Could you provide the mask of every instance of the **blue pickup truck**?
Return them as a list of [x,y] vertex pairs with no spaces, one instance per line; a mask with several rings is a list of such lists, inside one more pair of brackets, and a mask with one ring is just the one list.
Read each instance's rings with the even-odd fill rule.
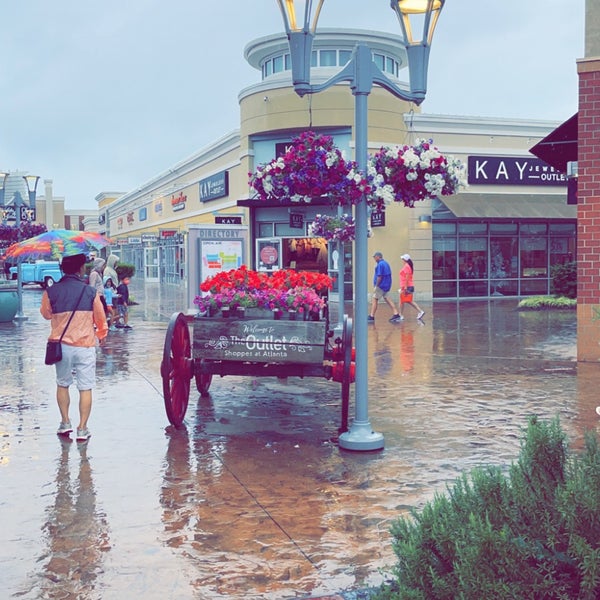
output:
[[[21,280],[22,284],[26,284],[33,283],[38,284],[44,288],[51,286],[62,278],[62,274],[58,261],[49,261],[39,260],[32,263],[21,263]],[[13,281],[17,279],[17,266],[10,267],[10,277]]]

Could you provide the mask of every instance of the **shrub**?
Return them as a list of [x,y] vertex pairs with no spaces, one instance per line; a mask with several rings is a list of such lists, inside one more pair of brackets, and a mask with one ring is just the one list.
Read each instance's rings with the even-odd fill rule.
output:
[[577,303],[576,299],[569,298],[562,296],[530,296],[521,300],[518,305],[518,309],[529,310],[567,309],[574,309],[577,307]]
[[596,437],[588,432],[584,451],[579,455],[568,455],[564,434],[557,419],[549,423],[543,423],[533,416],[529,422],[518,460],[510,468],[506,476],[498,466],[475,469],[469,478],[464,474],[445,495],[438,495],[419,512],[413,510],[412,519],[402,518],[392,525],[393,548],[398,560],[391,572],[392,579],[381,587],[372,598],[379,599],[529,598],[590,600],[600,597],[600,450]]
[[117,274],[120,282],[125,277],[133,278],[135,274],[135,267],[133,264],[125,263],[118,263],[116,268]]
[[552,286],[554,293],[570,298],[577,298],[577,263],[574,261],[559,265],[555,265],[551,267]]

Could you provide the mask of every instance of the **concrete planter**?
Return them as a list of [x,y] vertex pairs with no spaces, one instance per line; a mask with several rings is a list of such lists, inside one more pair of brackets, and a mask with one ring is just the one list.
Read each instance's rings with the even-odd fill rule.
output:
[[11,322],[14,318],[18,309],[18,304],[17,285],[13,282],[0,282],[0,322]]

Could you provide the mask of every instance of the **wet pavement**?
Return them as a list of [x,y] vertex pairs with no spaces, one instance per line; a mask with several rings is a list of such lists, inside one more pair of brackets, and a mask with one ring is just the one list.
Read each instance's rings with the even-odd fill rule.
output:
[[[286,599],[325,596],[364,597],[359,591],[382,582],[382,569],[394,562],[388,527],[395,518],[421,506],[464,471],[483,464],[508,465],[518,454],[521,435],[529,415],[559,416],[573,446],[580,447],[587,428],[600,433],[600,421],[595,412],[600,365],[576,363],[576,312],[518,312],[515,300],[423,304],[427,313],[421,325],[410,312],[405,322],[390,325],[387,307],[379,307],[376,324],[369,327],[369,416],[374,429],[385,436],[385,450],[373,453],[340,451],[335,442],[340,419],[339,384],[321,379],[276,379],[256,377],[214,377],[209,398],[199,398],[193,386],[184,429],[175,431],[168,424],[163,405],[160,366],[168,317],[184,306],[184,292],[174,286],[142,285],[133,280],[131,290],[139,305],[130,309],[131,330],[111,332],[105,347],[98,350],[98,377],[87,445],[62,441],[54,434],[60,417],[55,402],[54,368],[42,364],[48,326],[38,313],[41,291],[33,287],[24,290],[24,323],[0,323],[0,512],[2,519],[0,553],[0,588],[5,598],[118,599]],[[72,420],[76,420],[76,394],[72,389]]]

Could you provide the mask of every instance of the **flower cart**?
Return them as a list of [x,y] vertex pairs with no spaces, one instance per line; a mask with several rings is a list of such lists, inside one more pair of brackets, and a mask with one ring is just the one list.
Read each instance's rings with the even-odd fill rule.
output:
[[239,375],[282,377],[321,377],[341,383],[341,415],[340,432],[347,431],[350,385],[353,381],[352,320],[345,315],[341,335],[336,337],[329,324],[326,300],[317,294],[323,290],[318,286],[331,287],[330,277],[321,274],[284,271],[269,275],[242,268],[211,277],[200,286],[205,295],[195,298],[200,312],[193,318],[187,318],[181,313],[172,314],[167,330],[161,366],[165,407],[168,419],[177,429],[182,425],[187,409],[192,378],[200,395],[208,396],[213,376]]

